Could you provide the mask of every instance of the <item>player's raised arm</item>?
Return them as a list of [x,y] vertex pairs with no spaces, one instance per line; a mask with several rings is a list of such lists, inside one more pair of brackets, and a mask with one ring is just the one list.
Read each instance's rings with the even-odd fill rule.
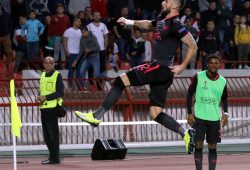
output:
[[198,48],[196,43],[192,35],[188,32],[187,33],[183,38],[181,38],[182,43],[183,43],[188,47],[187,49],[186,56],[185,54],[183,62],[179,65],[177,65],[170,67],[172,71],[173,72],[178,75],[184,70],[185,70],[187,66],[190,62],[191,58],[194,56],[197,51],[197,47]]
[[151,29],[155,28],[154,27],[152,24],[152,21],[148,20],[130,20],[123,17],[120,18],[116,21],[122,25],[138,26],[139,27],[142,29],[148,29],[146,30]]
[[197,50],[197,48],[198,48],[196,43],[192,35],[188,32],[181,40],[186,46],[187,44],[188,49],[187,47],[187,52],[183,62],[181,63],[186,66],[190,63],[191,58],[196,54]]

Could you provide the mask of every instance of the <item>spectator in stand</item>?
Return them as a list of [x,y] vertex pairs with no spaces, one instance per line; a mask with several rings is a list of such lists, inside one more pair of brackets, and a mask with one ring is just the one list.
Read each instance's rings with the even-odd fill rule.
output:
[[123,7],[127,7],[128,5],[128,0],[108,0],[107,4],[108,16],[111,18],[119,18],[120,16],[121,10]]
[[11,14],[12,13],[11,6],[11,1],[9,0],[0,0],[0,3],[2,7],[7,13]]
[[245,61],[248,61],[248,57],[250,42],[250,28],[247,24],[246,26],[246,16],[244,15],[243,14],[240,18],[240,24],[236,26],[235,31],[235,35],[234,33],[235,39],[235,44],[237,45],[238,53],[238,57],[239,61],[243,61],[243,62],[243,63],[240,63],[238,67],[240,69],[244,68],[245,69],[249,69],[250,67],[245,63],[244,62]]
[[90,31],[96,36],[100,49],[100,72],[103,73],[106,69],[106,62],[107,60],[106,51],[108,43],[108,34],[109,32],[105,24],[101,22],[100,21],[101,17],[100,12],[94,12],[93,15],[93,22],[87,25],[89,31]]
[[84,10],[83,12],[82,10],[78,12],[77,17],[80,18],[81,22],[81,24],[80,28],[84,27],[85,25],[86,27],[85,19],[85,15]]
[[215,28],[215,24],[213,20],[208,20],[207,24],[207,28],[205,30],[201,31],[201,35],[199,41],[200,48],[201,52],[202,62],[202,70],[206,70],[207,68],[207,56],[211,54],[216,54],[214,55],[220,56],[220,42],[218,33],[216,29]]
[[134,19],[135,18],[138,7],[137,1],[135,0],[128,0],[127,9],[128,7],[128,18]]
[[109,62],[110,62],[112,63],[112,67],[115,72],[118,72],[119,68],[118,64],[119,56],[119,51],[117,43],[115,41],[115,35],[113,33],[109,33],[108,36],[109,40],[108,41],[108,45],[107,50]]
[[85,8],[90,6],[89,0],[70,0],[69,2],[68,9],[68,13],[73,16],[76,17],[79,11],[85,9]]
[[48,4],[47,5],[50,12],[50,14],[54,15],[57,14],[56,8],[57,10],[57,4],[62,4],[65,10],[66,8],[67,10],[67,5],[66,1],[69,1],[67,0],[48,0]]
[[48,0],[32,0],[29,4],[29,9],[35,12],[37,17],[40,21],[44,20],[45,16],[49,13],[48,7],[47,6]]
[[[72,66],[73,63],[76,59],[79,53],[80,49],[80,42],[82,35],[81,30],[79,29],[81,24],[81,20],[78,18],[74,18],[73,25],[73,26],[69,28],[64,32],[63,39],[63,43],[65,52],[67,57],[68,71],[68,79],[72,79],[74,75],[74,69]],[[80,76],[80,68],[81,64],[78,64],[78,67],[76,67],[76,78],[79,78]],[[70,81],[70,84],[72,88],[74,88],[72,85],[72,81]]]
[[[19,70],[21,62],[24,61],[27,66],[28,66],[26,50],[27,44],[27,32],[26,30],[23,34],[22,31],[21,25],[25,24],[26,20],[25,16],[19,16],[19,26],[15,28],[14,33],[13,39],[14,47],[16,48],[14,48],[16,55],[15,60],[14,71],[14,77],[16,72],[17,73],[21,70]],[[23,35],[25,36],[22,36]]]
[[[10,73],[9,70],[9,64],[12,60],[13,59],[12,48],[11,40],[10,38],[12,27],[11,19],[9,13],[5,11],[2,5],[0,3],[0,46],[3,47],[4,51],[6,55],[5,65],[6,69],[6,78],[9,78]],[[1,57],[2,59],[2,54]]]
[[11,0],[11,10],[12,8],[11,16],[13,23],[13,28],[15,28],[19,26],[19,17],[22,16],[26,16],[27,14],[27,2],[24,0]]
[[148,36],[149,36],[147,32],[143,32],[142,35],[142,37],[145,43],[145,48],[144,57],[142,62],[145,63],[149,63],[151,61],[152,55],[152,46],[150,41],[149,40]]
[[[45,28],[44,25],[38,20],[34,18],[36,18],[36,14],[35,11],[31,10],[29,13],[29,18],[26,22],[26,23],[22,25],[22,29],[23,29],[22,33],[24,33],[26,29],[27,31],[27,55],[28,61],[35,62],[40,62],[40,53],[39,38],[43,33]],[[24,36],[24,34],[21,35]]]
[[81,19],[81,27],[87,26],[89,24],[93,21],[92,10],[90,7],[86,7],[85,10],[86,11],[79,11],[77,16]]
[[142,19],[147,20],[153,20],[155,18],[156,14],[156,6],[157,2],[156,4],[155,0],[146,0],[148,1],[142,0],[138,0],[137,3],[138,3],[138,7],[140,11],[142,18]]
[[187,0],[185,5],[187,8],[187,6],[191,7],[192,11],[195,12],[199,11],[198,2],[201,0]]
[[[184,10],[184,14],[181,18],[180,20],[183,25],[185,24],[185,21],[186,17],[193,17],[193,11],[191,7],[190,6],[186,6]],[[192,20],[193,22],[192,23],[192,27],[194,27],[198,32],[200,29],[198,24],[198,20],[194,19]],[[197,14],[197,13],[198,12],[194,13]]]
[[93,20],[92,10],[91,7],[87,7],[84,9],[85,15],[85,23],[86,25],[85,26],[91,23]]
[[246,25],[250,26],[250,13],[247,17]]
[[51,18],[51,22],[50,25],[48,29],[48,40],[54,42],[54,47],[53,45],[54,50],[54,54],[53,56],[55,61],[59,66],[60,64],[59,55],[61,58],[61,62],[66,62],[66,57],[65,52],[63,46],[63,35],[66,29],[70,27],[70,23],[69,18],[68,16],[64,14],[64,8],[63,4],[57,4],[56,10],[57,12],[55,16],[54,14]]
[[[97,39],[91,32],[89,32],[87,27],[82,27],[81,29],[82,33],[82,37],[80,43],[80,51],[77,57],[74,62],[73,61],[72,67],[75,67],[80,64],[80,74],[81,78],[86,78],[87,76],[87,71],[90,66],[90,64],[93,68],[94,72],[94,76],[95,78],[100,77],[100,69],[99,46]],[[79,63],[78,64],[79,61],[83,61]]]
[[233,1],[235,0],[225,0],[225,4],[227,8],[228,7],[230,10],[232,14]]
[[[197,31],[198,37],[198,38],[200,37],[200,33],[202,28],[201,27],[201,20],[200,22],[201,18],[201,15],[199,11],[196,11],[193,18],[193,25],[192,25],[198,32]],[[196,57],[196,61],[198,61],[200,57],[201,53],[200,52],[200,48],[197,49]],[[199,43],[199,38],[198,41]]]
[[217,27],[218,20],[219,16],[218,18],[218,12],[216,8],[216,3],[215,1],[211,1],[209,4],[209,9],[201,13],[201,26],[202,28],[206,28],[206,25],[209,20],[214,20],[215,26]]
[[209,0],[198,0],[199,11],[202,12],[206,11],[207,9],[208,11],[209,4]]
[[[236,47],[234,38],[235,30],[236,26],[238,26],[240,22],[240,17],[239,15],[235,15],[233,19],[233,21],[230,25],[230,27],[226,30],[225,35],[225,39],[224,37],[225,42],[229,45],[228,53],[227,51],[224,56],[226,56],[226,59],[229,61],[236,61],[238,60],[237,53],[237,47]],[[226,69],[230,69],[234,67],[233,63],[226,63],[225,67]]]
[[184,9],[184,14],[180,19],[181,22],[184,26],[185,21],[187,16],[192,16],[192,8],[190,6],[186,6]]
[[49,38],[48,40],[48,30],[50,26],[51,20],[51,16],[49,15],[48,14],[45,18],[44,25],[45,27],[44,32],[40,37],[40,45],[42,49],[43,53],[42,57],[43,59],[47,56],[53,56],[54,52],[54,39]]
[[[117,39],[118,46],[121,60],[125,60],[126,58],[126,51],[128,42],[131,37],[131,27],[125,25],[121,25],[115,21],[117,21],[117,17],[116,19],[115,17],[113,27],[113,31]],[[128,19],[128,8],[125,7],[121,9],[121,13],[120,17],[123,17]]]
[[239,16],[239,10],[242,5],[243,4],[245,0],[233,0],[233,8],[232,9],[233,15],[238,14]]
[[[187,16],[185,19],[185,23],[184,23],[186,30],[190,32],[196,42],[198,42],[198,30],[196,29],[192,26],[193,22],[193,18],[191,16]],[[190,61],[189,68],[191,69],[195,69],[196,53]],[[184,44],[182,44],[182,57],[186,56],[187,51],[188,47]]]
[[[201,20],[200,22],[201,18],[201,14],[198,10],[197,12],[195,12],[193,20],[193,23],[194,21],[193,25],[197,30],[201,30]],[[198,26],[195,26],[196,25]]]
[[250,13],[250,0],[245,0],[242,4],[238,9],[238,10],[237,14],[242,15],[248,16]]
[[223,51],[223,53],[227,51],[228,51],[228,44],[224,41],[224,37],[226,29],[228,29],[230,26],[230,21],[232,18],[232,14],[229,8],[227,7],[225,1],[227,0],[220,0],[220,5],[219,3],[217,10],[218,8],[218,16],[219,14],[218,25],[217,25],[219,36],[220,36],[221,48]]
[[106,1],[108,0],[91,0],[91,7],[93,11],[99,11],[101,16],[102,16],[103,19],[107,19],[108,18],[107,7],[107,3]]
[[142,64],[144,57],[145,47],[145,43],[142,37],[142,34],[140,28],[134,27],[134,32],[132,38],[131,37],[128,43],[128,47],[127,58],[130,62],[131,67],[135,67],[141,64]]
[[[93,22],[92,8],[90,7],[85,7],[83,14],[80,10],[78,14],[80,16],[78,16],[81,20],[81,27],[82,27],[86,26],[92,22]],[[88,70],[88,77],[90,77],[90,78],[94,76],[93,68],[91,65]]]

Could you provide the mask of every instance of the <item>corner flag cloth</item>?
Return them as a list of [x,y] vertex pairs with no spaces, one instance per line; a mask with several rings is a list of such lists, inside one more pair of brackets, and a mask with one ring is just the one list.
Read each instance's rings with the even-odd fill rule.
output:
[[12,130],[12,134],[18,137],[20,137],[20,128],[22,127],[22,123],[21,121],[19,112],[16,100],[15,93],[14,94],[15,90],[14,81],[13,78],[10,82],[10,89],[11,105],[11,116]]

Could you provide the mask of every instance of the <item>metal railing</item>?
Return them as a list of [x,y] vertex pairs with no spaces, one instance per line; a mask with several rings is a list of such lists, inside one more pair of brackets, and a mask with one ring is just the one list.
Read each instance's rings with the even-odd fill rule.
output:
[[[67,108],[67,113],[66,117],[60,119],[61,144],[86,144],[93,143],[98,138],[107,138],[118,137],[123,138],[125,142],[171,141],[181,140],[181,137],[160,125],[154,123],[138,124],[136,122],[143,121],[151,121],[148,111],[149,104],[148,95],[150,89],[148,85],[139,87],[129,87],[124,90],[120,99],[117,103],[103,118],[103,122],[123,122],[132,121],[136,123],[133,124],[107,125],[96,128],[82,124],[80,120],[74,115],[74,110],[85,111],[94,110],[99,106],[114,83],[114,79],[73,79],[69,80],[64,80],[65,92],[64,100]],[[17,145],[35,145],[44,143],[42,132],[39,107],[35,101],[39,88],[39,80],[35,79],[23,79],[21,80],[15,80],[16,92],[16,96],[23,124],[21,132],[21,136],[17,141]],[[225,138],[250,138],[250,97],[250,77],[227,77],[228,82],[229,102],[229,116],[231,120],[228,127],[222,131]],[[168,99],[166,103],[166,112],[178,120],[186,120],[186,101],[185,99],[191,78],[181,77],[176,77],[172,85],[168,91]],[[10,110],[9,81],[0,81],[0,139],[1,137],[0,145],[11,145],[12,141],[10,123]],[[187,123],[183,123],[183,127],[187,127]]]

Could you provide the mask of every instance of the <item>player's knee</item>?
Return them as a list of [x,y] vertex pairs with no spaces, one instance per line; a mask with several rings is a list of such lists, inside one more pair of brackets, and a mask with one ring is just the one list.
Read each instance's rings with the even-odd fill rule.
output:
[[208,148],[211,149],[216,149],[217,148],[217,144],[212,143],[208,143]]
[[125,87],[124,83],[119,75],[115,80],[114,87],[118,87],[122,89],[126,88]]
[[161,113],[156,112],[150,112],[150,115],[153,120],[157,119],[155,118]]
[[151,106],[149,110],[151,118],[154,120],[155,120],[155,119],[163,110],[163,108],[156,106]]
[[202,149],[203,147],[203,141],[196,141],[195,146],[195,148]]
[[131,79],[128,77],[127,73],[124,73],[119,76],[123,82],[123,84],[126,86],[124,87],[131,86],[131,81],[130,83]]

